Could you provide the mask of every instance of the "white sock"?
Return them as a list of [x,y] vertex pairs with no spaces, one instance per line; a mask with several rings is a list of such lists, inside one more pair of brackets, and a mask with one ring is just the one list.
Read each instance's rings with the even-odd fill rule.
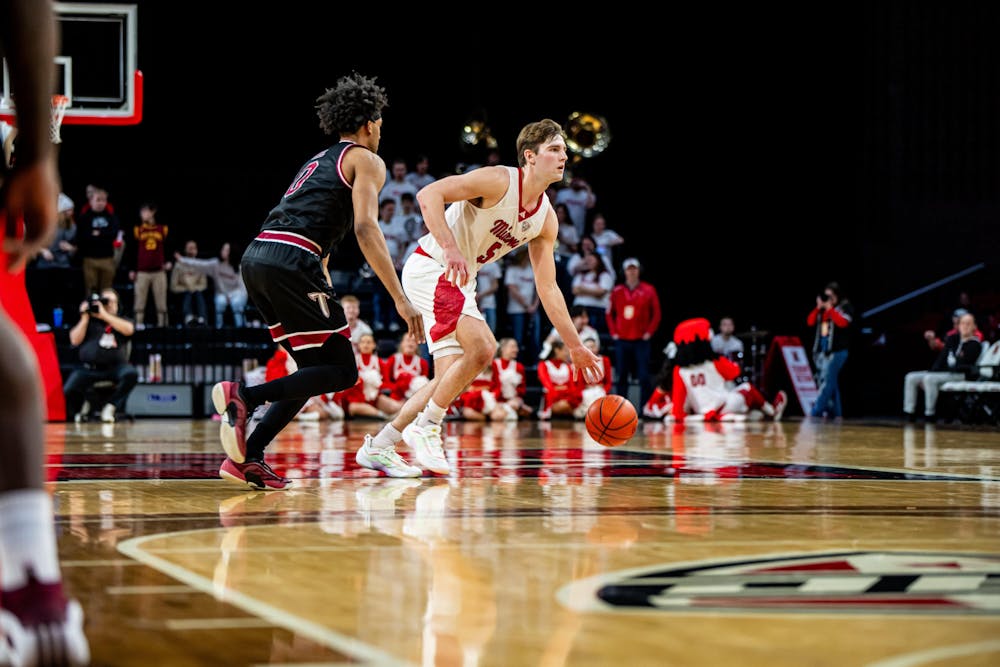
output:
[[432,399],[428,403],[422,412],[418,414],[416,421],[417,426],[423,427],[429,424],[440,425],[444,418],[446,413],[446,409],[437,405]]
[[55,537],[52,500],[45,490],[27,489],[0,494],[0,584],[3,590],[14,590],[27,584],[29,571],[42,583],[51,584],[61,580]]
[[401,432],[394,427],[391,423],[387,423],[383,428],[371,441],[371,448],[376,449],[383,449],[395,446],[401,440],[402,436]]

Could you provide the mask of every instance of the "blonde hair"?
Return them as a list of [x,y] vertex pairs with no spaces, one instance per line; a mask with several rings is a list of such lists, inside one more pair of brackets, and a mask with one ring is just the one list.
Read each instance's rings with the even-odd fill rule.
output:
[[340,304],[348,303],[352,303],[360,306],[360,301],[358,297],[352,294],[347,294],[339,298]]

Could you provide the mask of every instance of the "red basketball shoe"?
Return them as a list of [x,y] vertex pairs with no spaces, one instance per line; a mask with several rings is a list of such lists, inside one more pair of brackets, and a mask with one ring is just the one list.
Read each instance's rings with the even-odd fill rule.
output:
[[248,461],[244,463],[237,463],[228,457],[223,463],[219,471],[220,477],[241,484],[245,484],[256,490],[284,490],[292,485],[292,480],[279,476],[265,463],[261,461]]
[[236,463],[244,463],[246,459],[246,429],[249,416],[246,404],[239,394],[239,382],[222,381],[214,385],[212,392],[212,400],[217,413],[221,415],[220,436],[223,448],[229,458]]

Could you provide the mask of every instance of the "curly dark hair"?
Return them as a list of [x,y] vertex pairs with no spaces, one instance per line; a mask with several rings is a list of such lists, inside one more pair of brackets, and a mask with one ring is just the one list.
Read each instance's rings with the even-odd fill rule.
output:
[[334,88],[327,89],[316,101],[317,114],[320,120],[320,126],[327,135],[337,135],[354,133],[369,120],[378,120],[384,107],[388,106],[387,96],[383,87],[376,85],[374,77],[368,78],[354,71],[351,75],[341,77]]

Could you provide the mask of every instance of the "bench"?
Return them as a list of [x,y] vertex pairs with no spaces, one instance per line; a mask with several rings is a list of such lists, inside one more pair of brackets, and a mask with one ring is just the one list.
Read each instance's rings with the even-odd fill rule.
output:
[[942,405],[963,423],[978,424],[1000,424],[1000,340],[985,346],[977,362],[978,374],[977,379],[946,382],[941,387],[939,401],[944,400]]

